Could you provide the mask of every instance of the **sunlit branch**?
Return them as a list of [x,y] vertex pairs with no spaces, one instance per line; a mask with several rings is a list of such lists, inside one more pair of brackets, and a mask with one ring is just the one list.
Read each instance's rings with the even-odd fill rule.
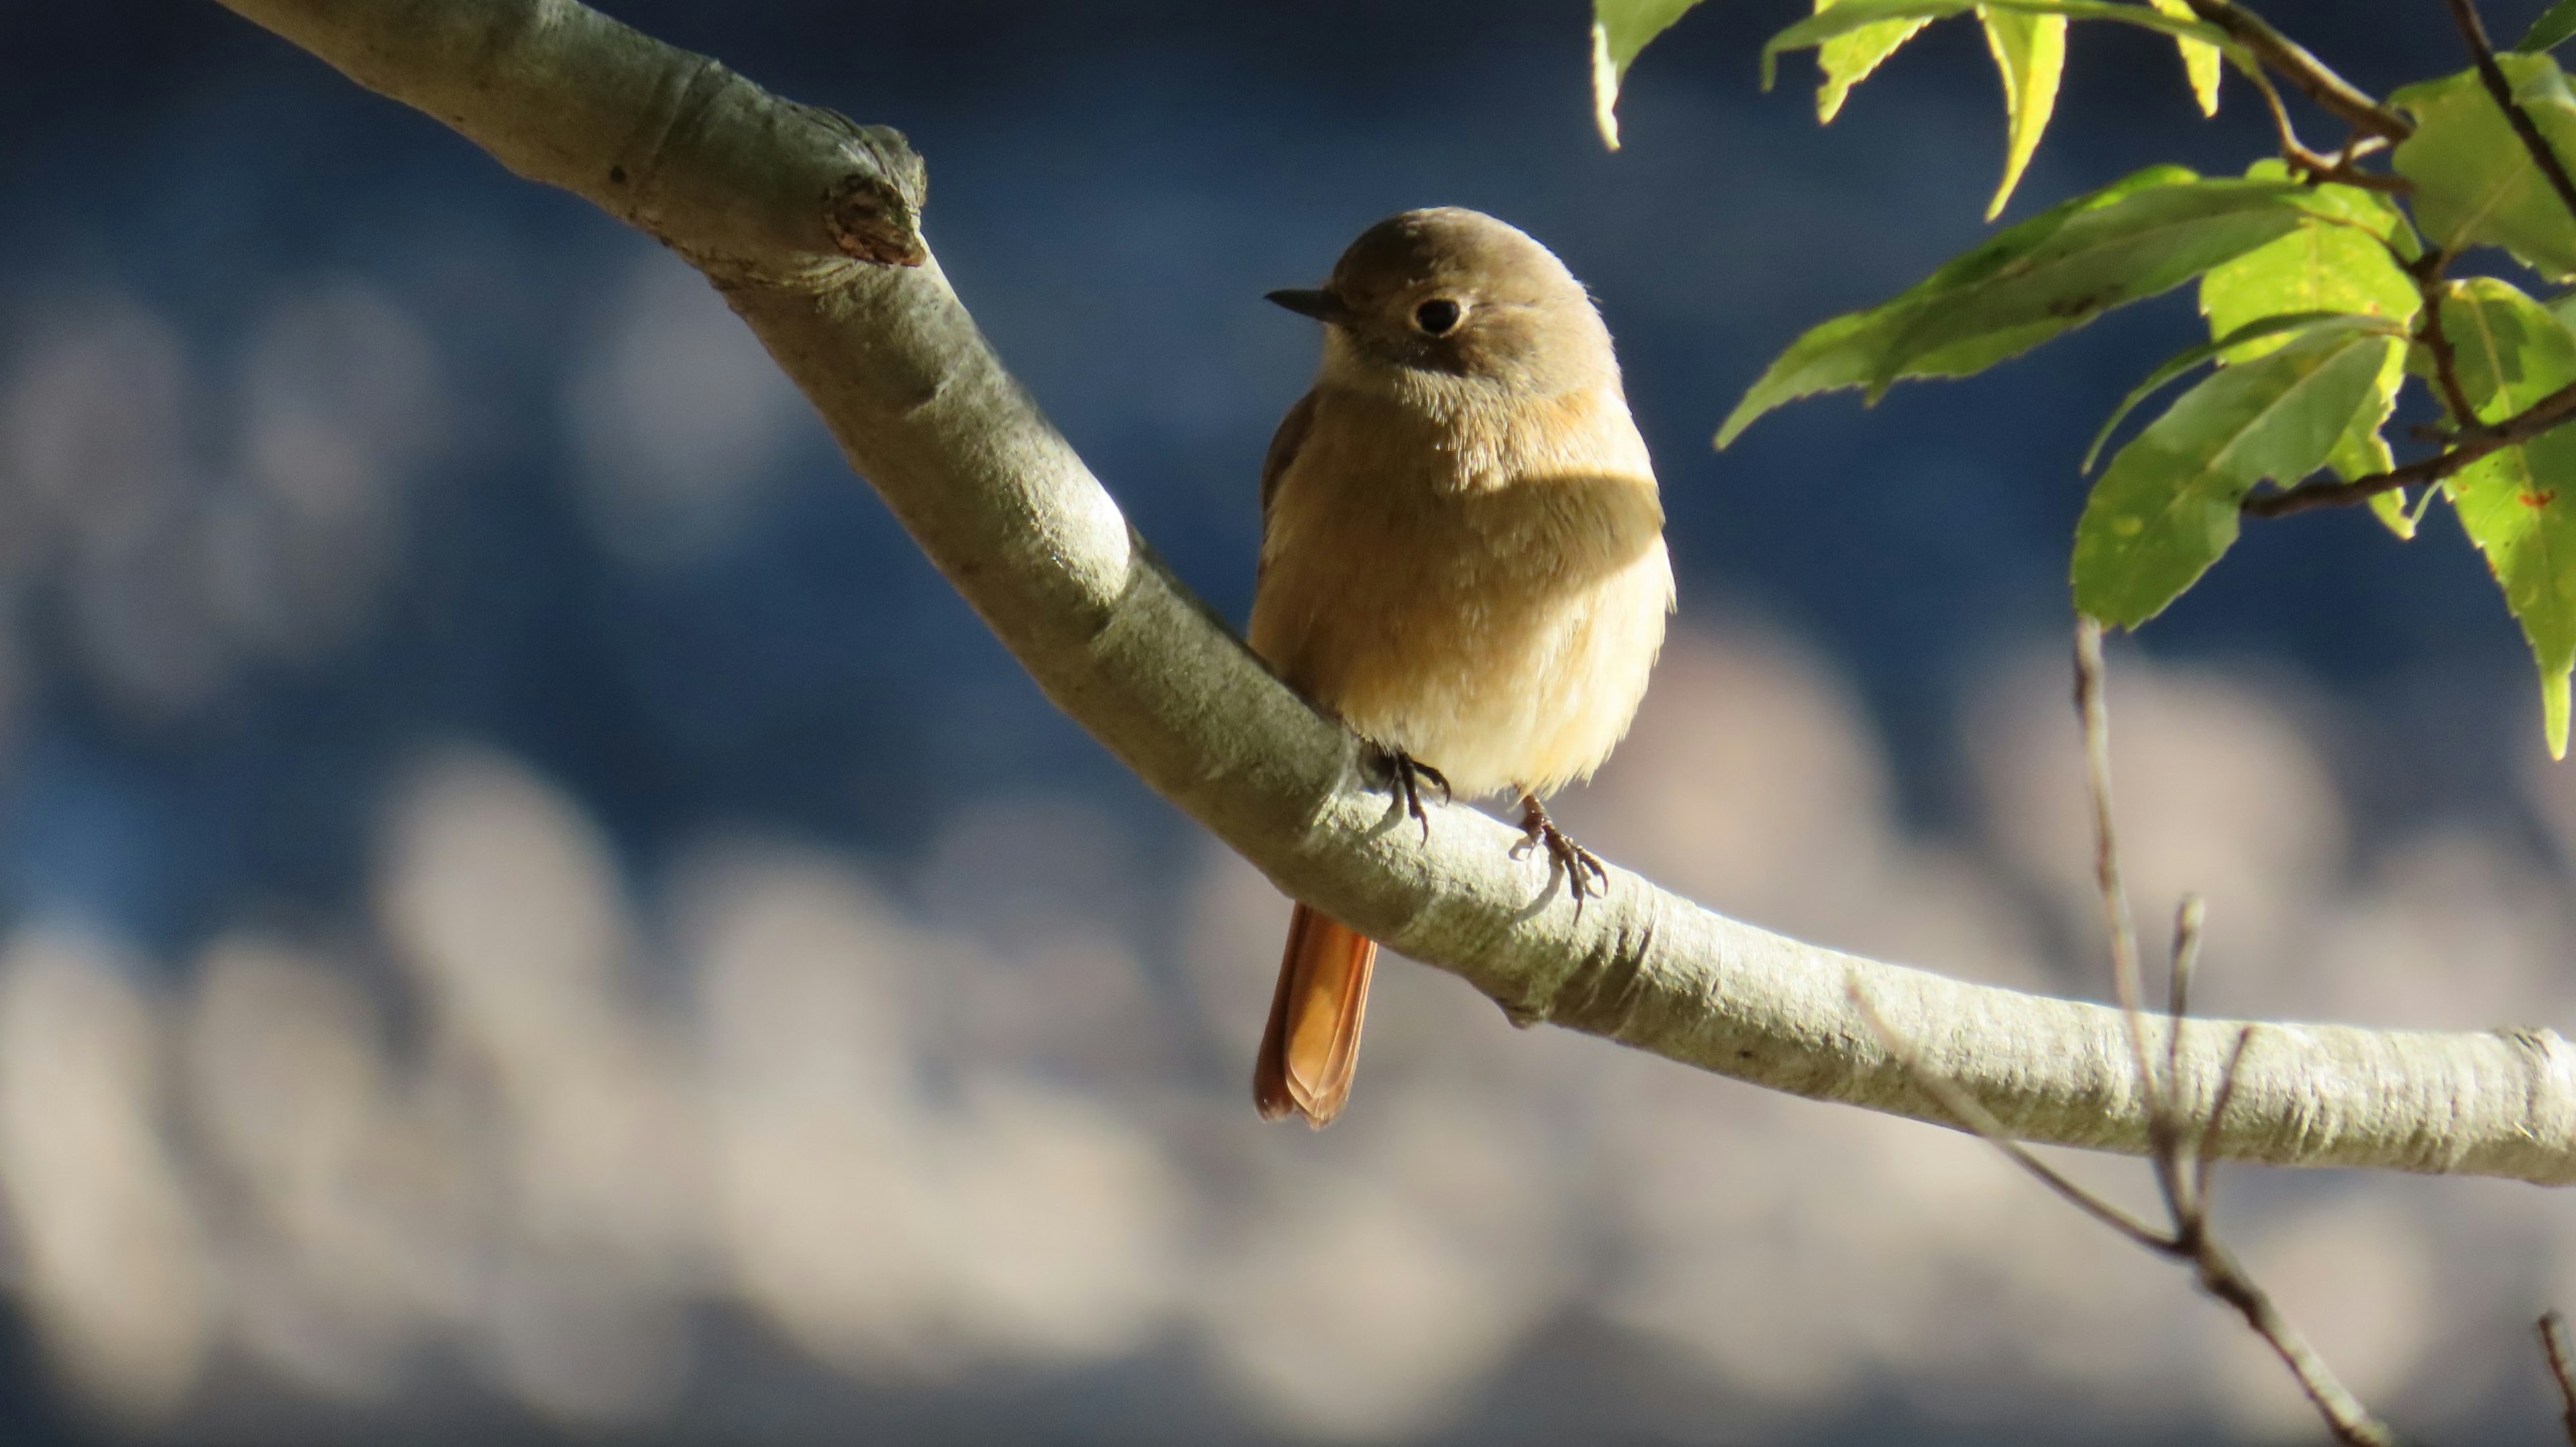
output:
[[[776,98],[713,62],[655,41],[570,0],[225,0],[360,82],[449,124],[522,175],[575,192],[663,241],[715,282],[908,531],[1047,695],[1141,778],[1288,891],[1405,954],[1461,976],[1521,1022],[1551,1022],[1772,1089],[1933,1121],[1953,1118],[1921,1074],[1900,1066],[1847,995],[1857,979],[1881,1016],[1908,1038],[1942,1041],[1936,1077],[2019,1139],[2143,1154],[2150,1147],[2148,1099],[2132,1077],[2130,1027],[2119,1010],[1957,981],[1826,950],[1725,918],[1622,870],[1578,916],[1560,878],[1509,853],[1518,831],[1464,806],[1432,810],[1428,840],[1391,813],[1357,740],[1290,694],[1164,566],[989,348],[919,235],[922,170],[898,134]],[[2208,1153],[2238,1160],[2576,1181],[2576,1050],[2549,1030],[2437,1033],[2317,1025],[2275,1030],[2240,1072]],[[2220,1024],[2163,1044],[2185,1079],[2216,1084],[2238,1027]]]

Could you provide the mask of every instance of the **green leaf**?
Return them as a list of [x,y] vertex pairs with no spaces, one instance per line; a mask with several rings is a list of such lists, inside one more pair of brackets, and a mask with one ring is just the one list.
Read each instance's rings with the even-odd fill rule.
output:
[[[2214,117],[2218,109],[2222,59],[2221,52],[2214,44],[2177,36],[2176,45],[2195,99],[2205,117]],[[2162,14],[2181,20],[2191,20],[2194,14],[2186,0],[2152,0],[2155,9]]]
[[1977,10],[2117,21],[2208,44],[2223,51],[2236,52],[2239,47],[2224,32],[2203,23],[2166,14],[2147,5],[2097,0],[1954,0],[1841,0],[1771,37],[1762,54],[1762,87],[1767,91],[1775,82],[1778,55],[1789,51],[1819,46],[1834,37],[1893,20],[1937,20]]
[[[2429,240],[2446,251],[2482,244],[2504,247],[2526,264],[2554,277],[2576,273],[2576,222],[2529,155],[2474,70],[2397,90],[2389,99],[2412,114],[2418,129],[2392,153],[2394,169],[2412,182],[2415,218]],[[2506,55],[2497,57],[2518,103],[2561,157],[2576,155],[2576,97],[2556,63],[2545,55]]]
[[[2186,350],[2167,360],[2125,396],[2096,434],[2079,466],[2079,473],[2089,473],[2103,446],[2127,414],[2149,397],[2185,373],[2235,350],[2241,360],[2264,354],[2288,340],[2283,334],[2307,329],[2319,323],[2336,319],[2345,313],[2321,310],[2256,318],[2224,336]],[[2269,340],[2269,344],[2256,351],[2254,344]]]
[[2049,124],[2062,77],[2066,45],[2067,17],[2057,14],[2032,14],[1985,5],[1977,11],[2004,90],[2007,114],[2007,153],[2003,178],[1984,216],[1990,222],[2001,214]]
[[2075,327],[2114,307],[2154,295],[2290,232],[2314,202],[2309,188],[2281,182],[2198,179],[2179,167],[2158,167],[2046,211],[2002,232],[1881,307],[1832,319],[1802,336],[1765,371],[1725,421],[1716,443],[1723,448],[1753,420],[1792,399],[1847,387],[1865,386],[1873,402],[1896,379],[1971,375]]
[[2323,322],[2268,356],[2225,367],[2188,392],[2119,452],[2096,485],[2078,526],[2071,573],[2078,609],[2108,624],[2134,628],[2165,608],[2229,548],[2238,534],[2239,504],[2266,478],[2288,486],[2317,469],[2347,428],[2390,355],[2404,346],[2378,319],[2355,317]]
[[1595,0],[1592,36],[1595,121],[1607,147],[1615,152],[1620,144],[1615,109],[1627,70],[1645,46],[1680,19],[1699,0]]
[[[2361,188],[2331,185],[2314,187],[2309,211],[2289,234],[2212,269],[2201,280],[2199,301],[2213,337],[2224,336],[2268,315],[2325,311],[2380,316],[2402,324],[2411,322],[2422,307],[2420,289],[2390,254],[2389,241],[2401,235],[2405,222],[2381,197]],[[2251,179],[2286,180],[2286,168],[2277,159],[2259,163],[2248,173]],[[2230,360],[2244,360],[2281,344],[2277,338],[2246,349]]]
[[[2373,384],[2328,456],[2326,465],[2345,483],[2388,471],[2396,464],[2393,454],[2381,431],[2394,410],[2398,393],[2405,377],[2406,347],[2392,348]],[[2375,517],[2401,540],[2412,540],[2422,511],[2431,494],[2429,489],[2411,511],[2401,489],[2375,494],[2366,502]]]
[[2576,34],[2576,0],[2560,0],[2539,17],[2513,49],[2519,53],[2539,54],[2554,48]]
[[[2417,533],[2421,510],[2420,506],[2410,509],[2401,491],[2393,490],[2374,494],[2366,501],[2366,505],[2376,519],[2401,541],[2411,541]],[[2365,471],[2354,475],[2366,476],[2371,474]]]
[[[2312,214],[2288,235],[2211,270],[2202,279],[2199,300],[2214,339],[2245,332],[2247,340],[2218,347],[2232,363],[2251,359],[2282,346],[2283,337],[2246,331],[2265,316],[2312,315],[2320,311],[2379,316],[2400,331],[2422,310],[2421,292],[2390,251],[2419,249],[2411,227],[2383,195],[2359,188],[2324,184],[2313,189]],[[2404,375],[2404,353],[2392,352],[2381,374],[2326,462],[2345,481],[2389,470],[2395,460],[2380,432],[2392,410]],[[2388,491],[2370,499],[2372,513],[2401,539],[2412,538],[2416,516],[2401,493]],[[2266,159],[2248,170],[2252,179],[2287,180],[2284,163]]]
[[[1873,73],[1880,64],[1929,22],[1923,18],[1880,21],[1826,40],[1818,46],[1817,60],[1824,77],[1817,94],[1819,123],[1830,123],[1838,114],[1851,90]],[[1837,0],[1815,0],[1818,14],[1832,7]]]
[[[2576,433],[2562,427],[2474,462],[2444,485],[2465,530],[2485,557],[2532,649],[2541,681],[2547,737],[2552,758],[2564,758],[2567,742],[2570,670],[2576,663]],[[2481,422],[2498,422],[2576,380],[2576,336],[2546,308],[2499,279],[2477,278],[2452,285],[2442,304],[2443,329],[2454,345],[2460,384]]]

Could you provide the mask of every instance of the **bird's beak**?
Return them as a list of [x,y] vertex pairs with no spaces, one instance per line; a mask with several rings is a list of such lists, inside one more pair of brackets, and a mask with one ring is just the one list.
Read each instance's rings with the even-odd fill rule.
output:
[[1349,319],[1350,311],[1339,297],[1329,290],[1287,289],[1266,293],[1267,300],[1291,311],[1330,324],[1341,324]]

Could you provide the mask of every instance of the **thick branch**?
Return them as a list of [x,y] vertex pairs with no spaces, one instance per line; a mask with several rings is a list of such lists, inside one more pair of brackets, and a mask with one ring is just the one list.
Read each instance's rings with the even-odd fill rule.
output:
[[[1513,859],[1514,830],[1465,807],[1435,810],[1427,842],[1368,785],[1356,742],[1286,691],[1135,536],[1107,494],[994,357],[926,251],[913,269],[853,260],[827,217],[854,193],[901,212],[920,196],[918,167],[894,136],[774,99],[701,58],[663,46],[565,0],[225,0],[369,86],[441,118],[524,174],[575,190],[658,236],[708,271],[915,538],[1053,700],[1153,786],[1285,888],[1413,957],[1459,974],[1522,1022],[1553,1022],[1770,1088],[1946,1123],[1952,1117],[1881,1043],[1846,994],[1855,980],[1936,1077],[1975,1098],[2015,1137],[2137,1153],[2148,1146],[2148,1111],[2119,1011],[1972,985],[1805,945],[1716,915],[1624,871],[1579,915],[1541,861]],[[2446,1034],[2268,1025],[2242,1066],[2215,1153],[2232,1159],[2576,1181],[2576,1050],[2547,1030]],[[2238,1025],[2194,1020],[2179,1043],[2186,1078],[2218,1080]]]

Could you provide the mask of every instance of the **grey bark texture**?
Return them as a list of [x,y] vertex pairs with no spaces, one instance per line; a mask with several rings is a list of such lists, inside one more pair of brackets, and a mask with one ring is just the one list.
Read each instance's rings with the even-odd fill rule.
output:
[[[706,58],[663,44],[570,0],[223,0],[228,7],[381,93],[446,123],[522,176],[573,192],[659,239],[707,274],[813,404],[852,463],[1052,700],[1151,785],[1292,893],[1413,958],[1459,975],[1524,1024],[1558,1024],[1767,1088],[1948,1124],[1949,1115],[1885,1047],[1850,999],[1857,987],[1928,1070],[1974,1097],[2018,1138],[2137,1154],[2148,1148],[2148,1112],[2118,1010],[1961,982],[1808,945],[1720,916],[1614,868],[1609,895],[1577,911],[1541,860],[1513,858],[1517,831],[1469,808],[1435,809],[1427,844],[1371,777],[1356,741],[1281,686],[1134,533],[1109,495],[998,361],[920,238],[925,173],[898,133],[776,98]],[[2264,1023],[2247,1053],[2215,1154],[2242,1161],[2576,1181],[2576,1050],[2548,1029],[2442,1033]],[[2186,1105],[2205,1111],[2237,1022],[2189,1021],[2180,1053]]]

